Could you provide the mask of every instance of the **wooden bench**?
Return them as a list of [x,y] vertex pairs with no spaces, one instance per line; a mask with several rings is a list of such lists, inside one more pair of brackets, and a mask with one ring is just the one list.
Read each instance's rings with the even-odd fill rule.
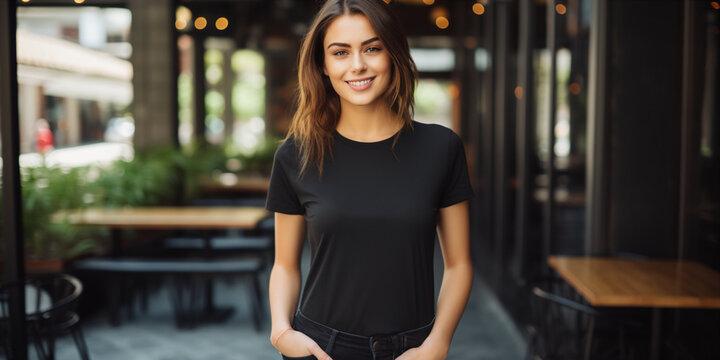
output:
[[[122,296],[124,280],[135,275],[143,279],[151,275],[157,275],[171,278],[171,297],[173,302],[176,325],[180,327],[192,327],[201,321],[217,315],[216,310],[212,304],[212,294],[207,285],[212,278],[242,276],[250,280],[251,299],[255,329],[260,332],[264,315],[262,306],[263,300],[258,273],[264,268],[261,259],[251,258],[215,260],[213,259],[155,259],[133,258],[91,258],[77,261],[73,263],[73,270],[96,273],[106,275],[107,292],[111,323],[115,326],[119,324],[120,301]],[[198,300],[202,298],[203,287],[205,291],[205,306],[204,311],[199,311]]]

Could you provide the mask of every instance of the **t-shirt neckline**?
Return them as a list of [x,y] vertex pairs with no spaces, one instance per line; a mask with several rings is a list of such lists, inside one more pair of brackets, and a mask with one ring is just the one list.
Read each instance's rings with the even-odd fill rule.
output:
[[391,143],[396,136],[403,131],[406,126],[404,124],[399,130],[389,137],[381,140],[369,142],[365,142],[353,140],[344,136],[337,131],[337,129],[333,130],[334,134],[336,138],[342,141],[350,144],[354,144],[360,146],[369,146],[382,145],[387,143]]

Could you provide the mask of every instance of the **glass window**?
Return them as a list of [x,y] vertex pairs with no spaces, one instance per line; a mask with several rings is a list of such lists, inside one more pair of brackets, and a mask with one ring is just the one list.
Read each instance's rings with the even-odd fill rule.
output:
[[450,80],[426,79],[420,79],[415,94],[415,120],[425,123],[433,123],[452,128],[452,108],[453,94],[457,93],[456,86],[452,84]]
[[[130,109],[133,95],[132,82],[133,69],[129,59],[132,53],[132,47],[129,42],[131,15],[128,9],[117,8],[24,6],[17,9],[17,50],[20,128],[20,153],[49,155],[56,150],[92,143],[113,142],[131,144],[134,131],[133,119]],[[57,155],[58,161],[62,162],[65,157]],[[83,156],[76,151],[73,156]]]

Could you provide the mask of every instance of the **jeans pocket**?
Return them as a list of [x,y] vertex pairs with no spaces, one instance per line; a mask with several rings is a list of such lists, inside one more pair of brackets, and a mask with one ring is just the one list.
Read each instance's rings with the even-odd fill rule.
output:
[[408,349],[418,347],[422,345],[424,341],[424,337],[410,335],[405,337],[405,342],[403,351],[407,351]]
[[283,359],[284,360],[317,360],[315,356],[313,355],[304,356],[298,357],[292,357],[281,354]]

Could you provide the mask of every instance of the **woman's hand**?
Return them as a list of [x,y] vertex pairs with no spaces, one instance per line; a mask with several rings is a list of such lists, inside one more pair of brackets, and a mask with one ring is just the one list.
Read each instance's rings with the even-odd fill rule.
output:
[[440,347],[429,344],[424,343],[421,346],[409,349],[396,358],[396,360],[445,360],[447,357],[448,350]]
[[330,356],[322,350],[322,348],[312,339],[303,333],[292,329],[290,329],[282,334],[276,341],[276,348],[284,355],[290,357],[300,357],[312,355],[316,357],[319,360],[333,360]]

